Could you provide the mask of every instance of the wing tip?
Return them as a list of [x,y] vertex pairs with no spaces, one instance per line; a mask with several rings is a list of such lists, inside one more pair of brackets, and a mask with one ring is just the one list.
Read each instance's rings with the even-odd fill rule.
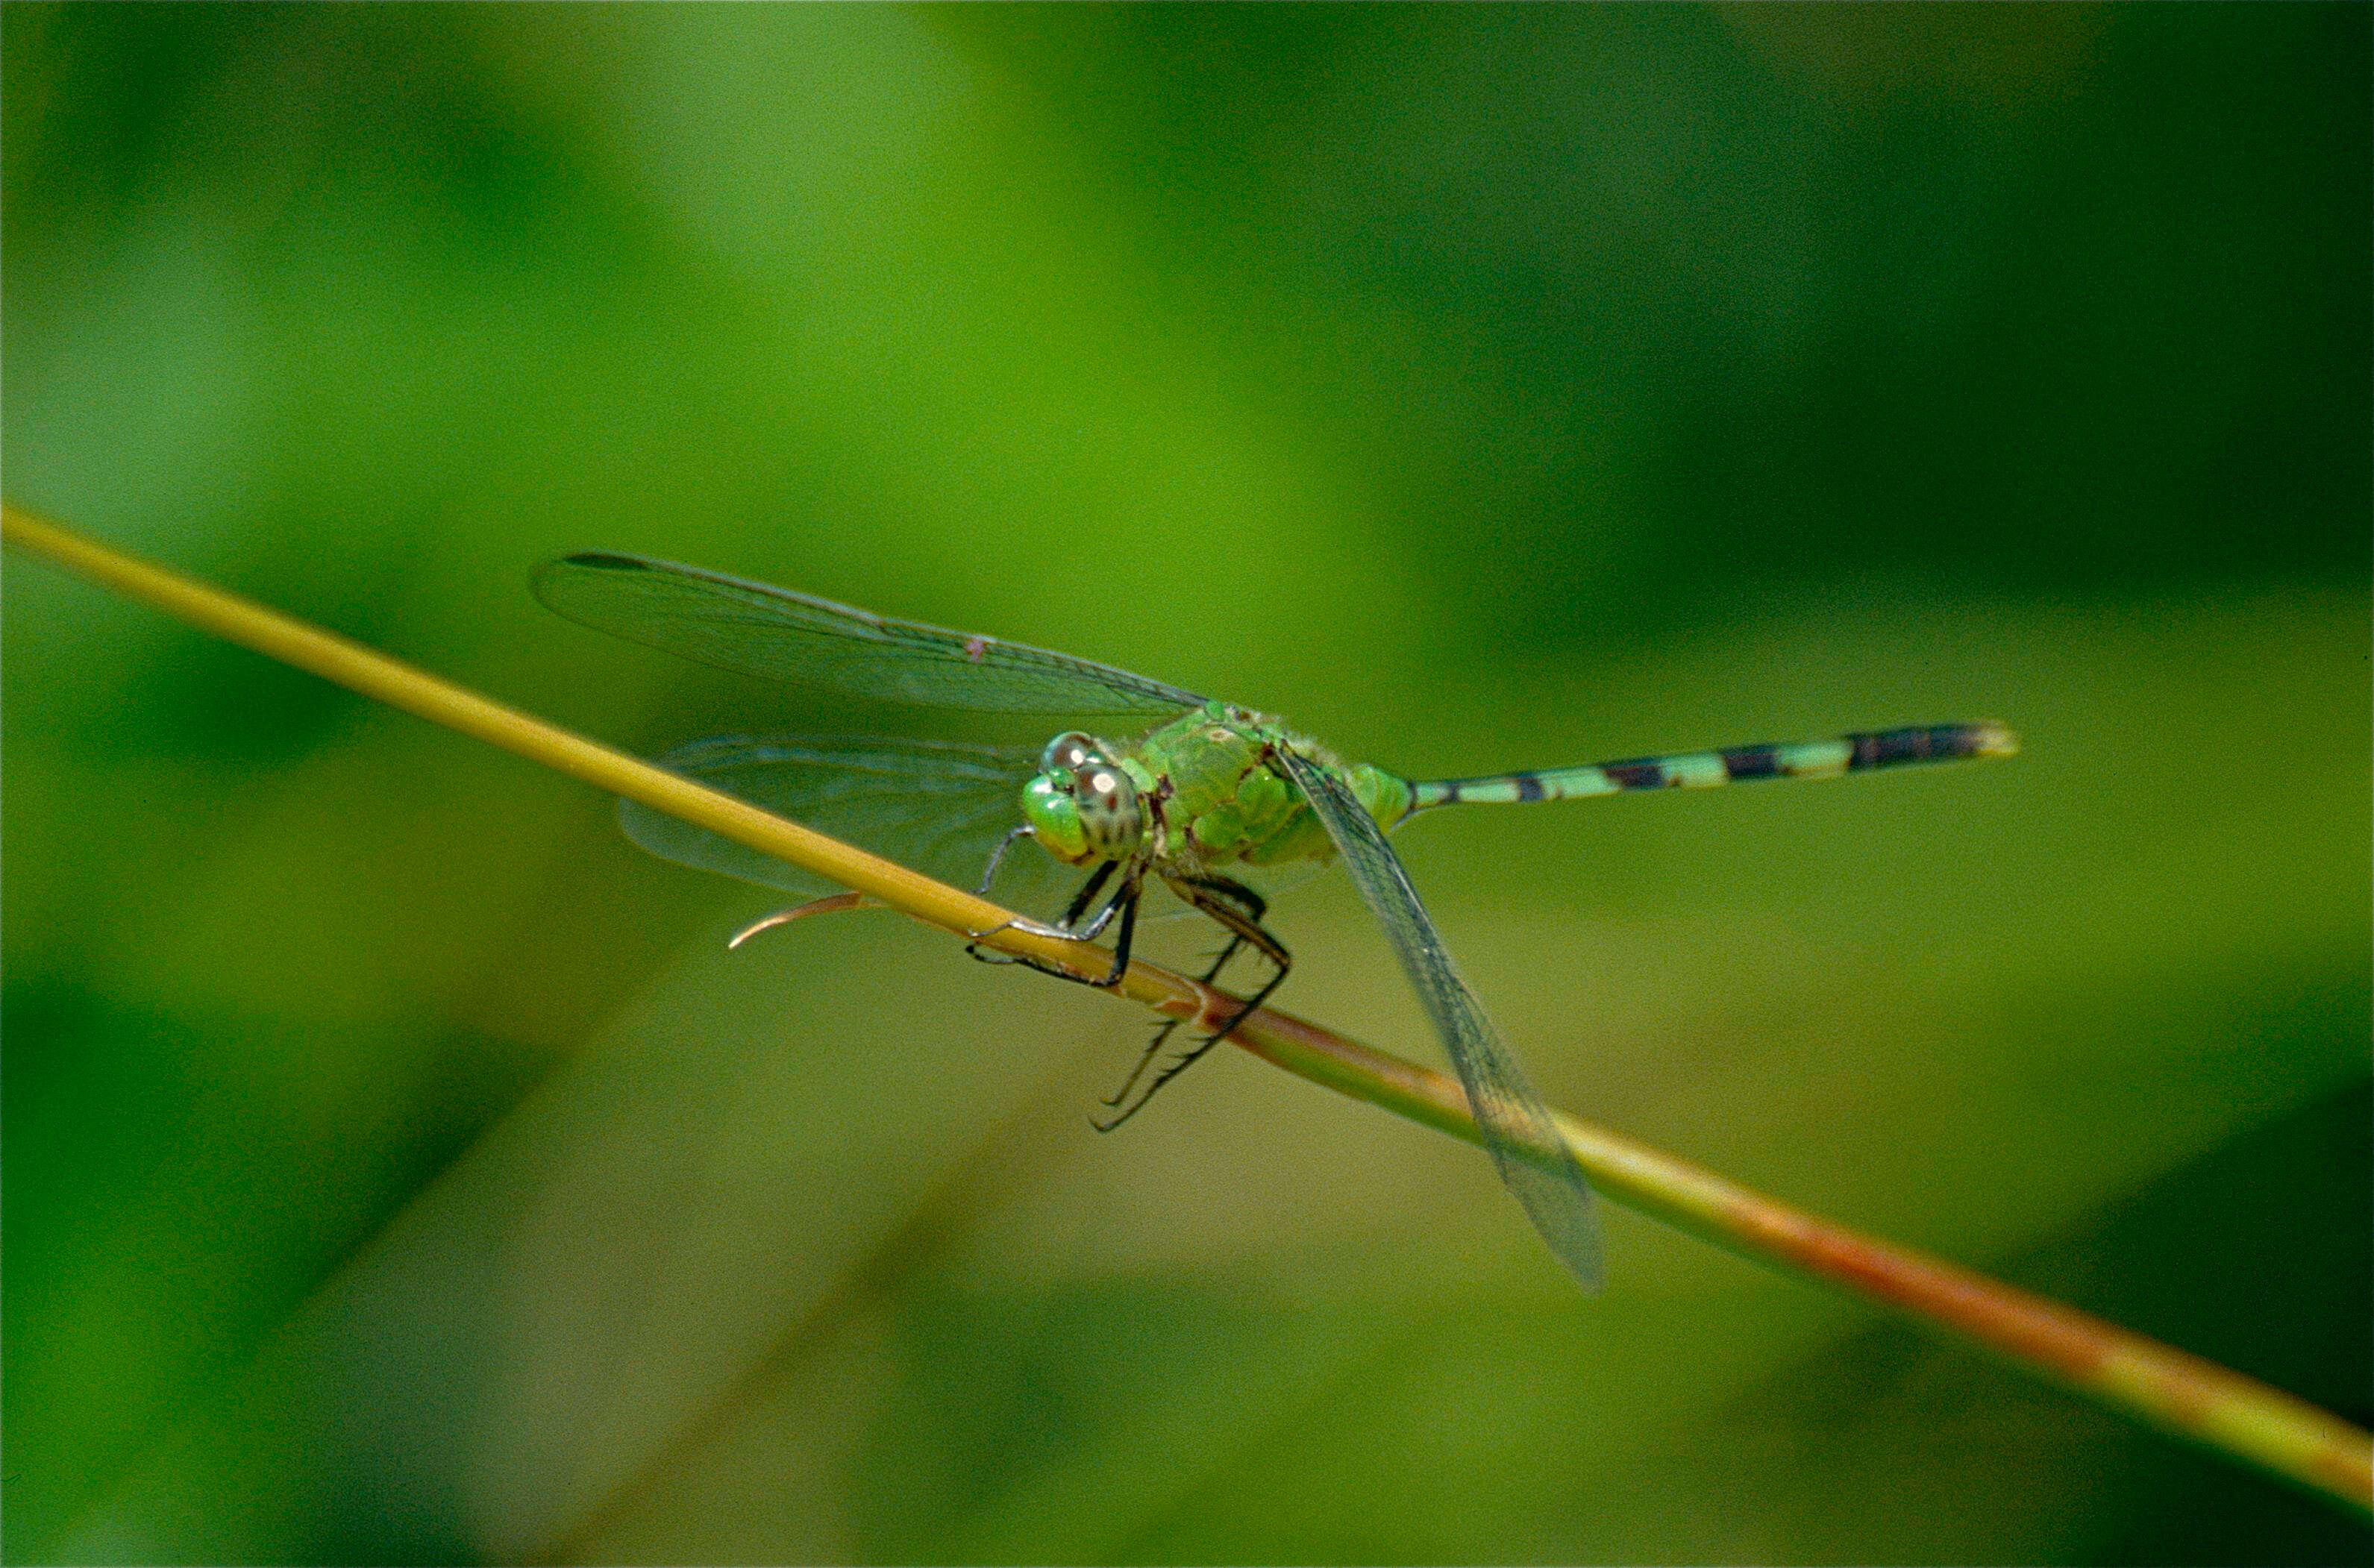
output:
[[530,573],[529,585],[536,598],[557,612],[575,620],[579,614],[556,602],[555,593],[567,595],[570,571],[574,569],[617,573],[654,571],[655,563],[629,555],[605,551],[589,550],[568,553],[539,563]]
[[569,553],[546,563],[539,571],[546,571],[558,567],[579,567],[600,570],[647,571],[654,569],[654,564],[642,557],[610,551],[591,550]]
[[1563,1174],[1556,1198],[1536,1188],[1513,1187],[1541,1237],[1587,1295],[1597,1296],[1605,1289],[1606,1278],[1604,1232],[1599,1222],[1597,1195],[1577,1163]]

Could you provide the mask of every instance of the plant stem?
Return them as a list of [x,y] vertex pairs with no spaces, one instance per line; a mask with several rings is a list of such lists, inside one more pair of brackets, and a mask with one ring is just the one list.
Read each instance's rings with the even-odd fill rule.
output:
[[[1560,1113],[1557,1128],[1593,1182],[1611,1198],[1759,1262],[1777,1265],[1973,1340],[2008,1362],[2150,1424],[2361,1510],[2374,1509],[2374,1437],[2325,1411],[2260,1382],[2072,1308],[1802,1211],[1681,1160]],[[794,864],[923,922],[997,949],[1093,975],[1106,971],[1108,951],[1018,926],[1001,907],[472,692],[325,630],[108,547],[12,507],[0,507],[0,537],[230,640]],[[1271,1008],[1240,1023],[1230,1041],[1296,1075],[1473,1142],[1479,1134],[1456,1082]],[[1216,1023],[1232,1015],[1237,998],[1147,964],[1133,963],[1121,992],[1169,1016]]]

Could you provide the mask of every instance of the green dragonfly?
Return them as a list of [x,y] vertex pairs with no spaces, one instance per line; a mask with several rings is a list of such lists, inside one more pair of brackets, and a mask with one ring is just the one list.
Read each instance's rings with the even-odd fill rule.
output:
[[[1164,1023],[1097,1125],[1110,1131],[1227,1036],[1286,979],[1292,955],[1266,927],[1268,872],[1341,860],[1389,939],[1454,1065],[1494,1164],[1552,1249],[1590,1291],[1602,1282],[1601,1246],[1591,1188],[1544,1106],[1452,962],[1385,834],[1417,813],[1457,803],[1534,802],[1771,778],[1822,778],[1904,764],[2010,755],[2015,737],[1998,723],[1944,725],[1450,780],[1415,781],[1339,757],[1273,718],[1083,658],[868,613],[809,595],[684,566],[618,554],[581,552],[542,566],[534,587],[546,606],[581,624],[730,671],[903,703],[1011,713],[1123,716],[1153,728],[1121,743],[1072,730],[1032,750],[912,739],[724,736],[695,742],[657,759],[671,769],[946,881],[970,882],[1017,908],[1052,914],[1054,930],[1085,942],[1116,929],[1111,970],[1089,985],[1117,986],[1127,967],[1143,898],[1157,884],[1228,933],[1205,984],[1248,946],[1269,961],[1270,977],[1216,1032],[1162,1060],[1176,1022]],[[621,802],[622,825],[639,846],[669,860],[802,894],[829,885],[781,861],[633,802]],[[1024,837],[1038,850],[1007,854]]]

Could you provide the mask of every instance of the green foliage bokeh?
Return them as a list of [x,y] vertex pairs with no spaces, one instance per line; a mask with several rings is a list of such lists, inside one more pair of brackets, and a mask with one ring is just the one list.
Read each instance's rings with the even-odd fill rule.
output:
[[[533,604],[527,570],[569,547],[634,549],[1092,655],[1282,712],[1350,753],[1423,776],[1987,716],[2019,727],[2027,754],[1987,769],[1429,819],[1401,842],[1468,973],[1554,1099],[1820,1211],[2008,1274],[2368,1419],[2369,15],[2367,7],[110,7],[10,3],[1,13],[8,497],[640,751],[728,729],[1036,735],[766,688],[601,640]],[[766,895],[638,858],[589,793],[11,557],[6,568],[6,1529],[10,1561],[2367,1561],[2364,1527],[1830,1298],[1619,1214],[1605,1298],[1577,1297],[1473,1153],[1222,1053],[1114,1139],[1085,1123],[1138,1044],[1140,1020],[873,915],[807,923],[729,957],[721,939]],[[1348,891],[1319,883],[1277,912],[1301,963],[1281,1004],[1418,1054],[1424,1024]]]

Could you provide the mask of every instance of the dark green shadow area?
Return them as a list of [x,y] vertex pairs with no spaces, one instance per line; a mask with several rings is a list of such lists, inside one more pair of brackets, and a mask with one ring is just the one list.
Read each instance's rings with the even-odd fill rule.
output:
[[[5,1211],[0,1219],[8,1366],[4,1406],[11,1455],[6,1500],[10,1561],[44,1561],[44,1543],[79,1522],[193,1406],[235,1426],[220,1386],[313,1291],[552,1066],[553,1055],[472,1032],[396,1023],[337,1031],[279,1020],[132,1009],[89,990],[53,982],[0,991],[8,1129]],[[269,1066],[292,1057],[320,1061],[325,1082],[301,1106],[275,1094]],[[382,1561],[390,1538],[377,1533],[322,1560]],[[448,1542],[423,1549],[419,1561],[451,1560]]]
[[[1963,1349],[1888,1323],[1776,1378],[1733,1408],[1751,1492],[1768,1485],[1787,1503],[1797,1561],[1962,1562],[2007,1497],[2051,1499],[2045,1511],[2066,1521],[2063,1562],[2095,1564],[2355,1564],[2374,1562],[2374,1530],[2329,1504],[2130,1424]],[[2002,1276],[2257,1376],[2365,1425],[2374,1410],[2374,1085],[2361,1081],[2253,1130],[1997,1270]],[[1791,1472],[1825,1477],[1820,1493],[1789,1488]]]

